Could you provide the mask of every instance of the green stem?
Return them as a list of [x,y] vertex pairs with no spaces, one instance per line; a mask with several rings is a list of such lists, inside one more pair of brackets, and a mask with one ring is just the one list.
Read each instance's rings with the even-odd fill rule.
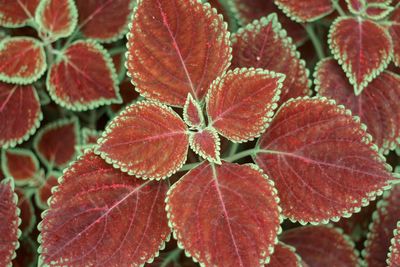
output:
[[119,54],[124,54],[127,50],[127,48],[126,47],[122,45],[123,46],[120,46],[113,48],[109,50],[109,54],[112,56]]
[[233,143],[231,147],[230,146],[230,150],[228,154],[229,157],[234,155],[237,151],[239,146],[239,143]]
[[323,48],[319,39],[316,34],[315,35],[314,29],[312,24],[307,24],[305,28],[310,39],[317,53],[319,60],[325,58]]
[[181,172],[188,171],[200,165],[203,162],[197,162],[195,163],[191,163],[183,165],[181,169],[178,171]]
[[346,14],[341,7],[338,1],[339,0],[332,0],[332,3],[335,10],[336,8],[336,10],[339,14],[341,16],[346,16]]
[[182,251],[180,248],[176,248],[175,250],[171,251],[168,255],[164,260],[160,266],[161,267],[166,267],[172,262],[176,262],[179,258],[180,255]]
[[225,161],[229,162],[233,162],[245,157],[251,156],[255,156],[259,150],[260,149],[254,148],[253,149],[245,150],[231,156],[229,156],[223,159]]

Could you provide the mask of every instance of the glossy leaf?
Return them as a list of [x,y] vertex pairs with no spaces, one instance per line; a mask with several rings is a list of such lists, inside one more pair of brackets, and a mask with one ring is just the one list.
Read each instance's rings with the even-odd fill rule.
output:
[[202,109],[199,103],[195,100],[191,94],[188,94],[183,110],[183,117],[185,122],[189,127],[196,128],[203,128],[205,125]]
[[214,128],[206,128],[206,129],[191,133],[189,137],[190,146],[194,152],[209,161],[214,162],[219,164],[221,163],[220,158],[220,140],[218,134]]
[[390,17],[391,25],[390,23],[389,30],[390,34],[392,38],[393,46],[393,60],[394,64],[398,67],[400,66],[400,8],[396,8],[392,13]]
[[257,145],[259,152],[254,158],[258,164],[275,183],[278,191],[284,216],[292,220],[302,223],[325,223],[329,220],[338,220],[341,216],[349,217],[352,213],[360,211],[360,207],[365,206],[385,189],[393,178],[390,173],[391,167],[385,163],[384,157],[377,152],[377,147],[371,141],[371,137],[365,130],[365,126],[360,123],[358,118],[352,116],[350,111],[346,110],[343,106],[337,106],[334,101],[321,98],[301,98],[286,102],[276,114],[270,126],[260,139]]
[[235,142],[242,142],[254,139],[260,135],[268,126],[276,108],[279,99],[280,91],[285,76],[274,72],[261,69],[246,68],[229,71],[224,75],[216,80],[211,86],[206,100],[207,112],[209,119],[209,124],[213,126],[220,134]]
[[393,267],[400,266],[400,234],[399,236],[400,228],[400,224],[398,221],[396,229],[394,231],[394,236],[391,241],[390,251],[386,262],[387,263],[389,267]]
[[130,19],[134,4],[138,0],[75,0],[79,15],[79,28],[85,37],[97,40],[101,42],[112,42],[122,38],[128,30],[128,24]]
[[297,22],[311,22],[321,18],[329,14],[334,11],[333,5],[331,0],[310,0],[306,1],[290,0],[274,0],[275,4],[287,15],[292,19]]
[[267,262],[272,253],[280,227],[278,200],[272,183],[253,165],[241,165],[224,162],[220,165],[205,163],[193,169],[183,176],[180,181],[173,185],[168,193],[167,202],[167,210],[170,223],[179,245],[184,247],[186,253],[192,257],[203,266],[258,266]]
[[36,221],[35,212],[33,206],[31,202],[31,195],[29,192],[25,192],[21,189],[19,188],[15,188],[15,192],[18,196],[18,200],[17,205],[20,211],[19,217],[21,218],[21,225],[20,223],[19,228],[22,232],[22,234],[26,236],[31,233],[31,232],[36,225]]
[[270,262],[265,266],[274,267],[302,267],[303,263],[300,257],[296,252],[294,247],[285,244],[281,242],[280,242],[274,246],[274,252],[271,257]]
[[76,27],[77,23],[78,15],[74,0],[42,0],[37,8],[35,17],[36,21],[39,25],[41,31],[45,32],[49,37],[53,41],[59,38],[66,37],[72,34]]
[[33,146],[40,160],[48,167],[54,167],[62,169],[70,163],[74,159],[76,154],[74,147],[80,143],[79,130],[79,121],[75,118],[70,119],[63,119],[48,124],[40,129],[38,133],[35,137]]
[[345,74],[338,64],[334,60],[329,58],[324,60],[319,63],[315,74],[316,82],[316,89],[319,95],[334,99],[337,103],[342,104],[351,110],[353,114],[359,116],[362,122],[366,124],[368,128],[368,132],[373,136],[374,143],[377,144],[381,151],[386,152],[390,149],[394,149],[400,141],[400,107],[398,104],[400,101],[400,76],[388,71],[383,72],[366,87],[361,95],[357,96],[353,93],[353,88],[349,82]]
[[1,154],[1,168],[6,177],[12,177],[14,180],[16,185],[21,186],[32,184],[39,170],[39,162],[35,155],[31,151],[27,149],[18,148],[14,149],[3,150]]
[[41,0],[12,0],[14,1],[6,0],[0,0],[0,25],[6,27],[11,27],[11,28],[24,26],[33,19],[34,14],[37,7],[40,1]]
[[276,15],[272,14],[267,17],[260,20],[253,21],[252,23],[241,29],[232,37],[233,53],[232,67],[253,67],[266,69],[287,75],[283,83],[280,103],[286,102],[289,98],[308,95],[310,90],[309,88],[308,71],[303,60],[300,59],[300,55],[296,50],[296,48],[292,42],[291,38],[287,37],[285,32],[281,25],[278,21]]
[[388,5],[384,4],[370,4],[372,5],[368,5],[365,11],[365,14],[371,19],[375,20],[379,20],[385,18],[394,8]]
[[10,83],[25,84],[29,84],[39,79],[44,73],[47,67],[46,61],[46,57],[43,46],[38,40],[28,37],[12,37],[3,39],[0,43],[0,81]]
[[46,265],[79,266],[139,266],[154,258],[170,234],[166,216],[164,199],[168,188],[167,182],[146,181],[129,176],[107,164],[99,157],[90,152],[88,152],[64,172],[61,182],[50,201],[50,207],[39,226],[41,233],[40,261]]
[[62,57],[58,58],[57,62],[51,66],[47,79],[47,87],[52,98],[55,102],[64,107],[76,111],[82,111],[90,109],[94,109],[100,106],[120,102],[120,97],[117,82],[116,72],[111,59],[107,51],[100,45],[92,41],[77,41],[65,50]]
[[2,218],[0,221],[0,232],[2,233],[0,236],[0,243],[2,244],[0,252],[0,265],[8,267],[11,266],[12,259],[16,256],[15,251],[19,247],[18,239],[21,233],[21,231],[17,228],[20,223],[19,215],[19,211],[17,207],[17,203],[18,199],[14,192],[14,187],[13,183],[11,179],[6,179],[0,182],[0,202],[2,207],[0,210],[0,217]]
[[31,135],[35,133],[40,124],[42,118],[42,114],[38,96],[34,87],[30,85],[28,86],[14,85],[0,82],[0,146],[3,148],[13,147],[27,140]]
[[130,105],[116,117],[112,121],[108,126],[103,134],[103,137],[98,140],[98,146],[95,152],[109,163],[113,164],[115,168],[120,168],[123,172],[140,177],[144,179],[162,179],[168,177],[180,169],[186,160],[187,153],[189,142],[187,133],[188,129],[182,119],[170,108],[166,106],[155,102],[147,101],[143,101],[136,104]]
[[38,187],[35,196],[36,205],[42,209],[47,209],[48,207],[47,200],[51,197],[52,193],[52,188],[58,185],[58,178],[62,176],[62,174],[58,172],[51,172],[51,173],[47,175],[47,176],[40,186]]
[[208,3],[204,4],[196,0],[152,0],[139,2],[128,37],[128,50],[127,67],[137,91],[141,93],[144,97],[160,101],[168,104],[183,107],[190,92],[197,101],[203,98],[213,80],[222,74],[229,66],[231,55],[229,36],[226,24],[223,19]]
[[344,267],[355,267],[360,266],[358,253],[354,247],[354,245],[347,236],[342,233],[339,229],[326,226],[307,226],[305,227],[300,227],[286,231],[280,236],[280,240],[285,243],[295,247],[297,252],[308,266],[313,267],[339,266]]
[[355,94],[359,95],[366,86],[385,69],[390,61],[393,50],[390,35],[380,26],[375,22],[357,17],[358,18],[344,17],[339,17],[331,26],[329,36],[329,43],[334,57],[341,65],[354,89]]

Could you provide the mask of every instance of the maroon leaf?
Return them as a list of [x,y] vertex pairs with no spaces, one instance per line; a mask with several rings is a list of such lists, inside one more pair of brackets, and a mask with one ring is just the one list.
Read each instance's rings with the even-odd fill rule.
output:
[[20,211],[19,217],[21,218],[21,223],[19,227],[19,228],[22,232],[23,235],[28,235],[32,230],[35,225],[36,227],[36,219],[33,206],[31,202],[30,196],[31,196],[28,192],[24,192],[23,190],[19,188],[15,188],[15,192],[18,197],[18,203],[17,205]]
[[38,160],[34,154],[30,150],[18,148],[19,149],[13,149],[3,150],[1,154],[1,164],[2,170],[6,177],[13,177],[16,185],[21,186],[32,184],[39,170],[39,164]]
[[354,88],[355,95],[359,95],[366,86],[385,69],[390,61],[393,48],[390,36],[384,29],[375,22],[359,17],[355,18],[347,17],[339,17],[331,26],[329,36],[329,44],[335,59],[338,60]]
[[39,79],[44,73],[47,67],[45,54],[42,43],[33,38],[27,37],[12,37],[3,39],[0,43],[0,80],[8,83],[29,84]]
[[389,149],[394,149],[400,141],[400,107],[398,104],[400,101],[400,77],[392,72],[385,71],[370,83],[364,90],[362,95],[356,96],[353,92],[353,88],[339,65],[332,59],[328,58],[319,63],[315,74],[316,82],[316,89],[320,95],[336,100],[338,104],[342,104],[351,110],[353,114],[359,116],[362,122],[366,124],[368,128],[368,132],[373,136],[375,144],[384,152],[388,152]]
[[397,223],[397,226],[394,232],[394,236],[391,241],[390,251],[386,262],[387,263],[389,267],[395,267],[400,266],[400,234],[399,236],[400,230],[400,223]]
[[196,100],[202,99],[213,80],[222,74],[229,66],[231,55],[229,36],[226,24],[223,20],[209,4],[203,4],[199,1],[191,0],[150,0],[139,2],[128,38],[128,52],[127,67],[137,90],[145,97],[157,100],[165,103],[182,107],[185,103],[188,93],[191,93]]
[[43,209],[47,209],[48,207],[47,200],[51,197],[52,193],[52,188],[58,185],[58,178],[61,177],[61,173],[57,172],[51,172],[51,173],[47,175],[46,179],[43,182],[37,189],[35,196],[35,199],[37,206]]
[[347,6],[351,13],[358,15],[359,14],[366,8],[366,5],[365,0],[346,0]]
[[28,86],[13,85],[1,82],[0,83],[0,146],[4,148],[16,146],[29,138],[36,130],[39,127],[42,116],[39,99],[34,87],[30,85]]
[[376,3],[378,4],[369,4],[365,10],[365,14],[371,19],[375,20],[379,20],[385,18],[393,9],[394,8],[386,4]]
[[200,132],[195,132],[191,133],[189,138],[190,146],[194,152],[211,162],[214,162],[220,164],[220,140],[218,134],[215,129],[211,127],[212,128],[208,128],[198,131]]
[[331,0],[310,0],[306,1],[290,0],[274,0],[275,4],[288,16],[292,19],[297,22],[309,22],[314,21],[327,15],[334,11],[333,6]]
[[400,65],[400,8],[396,8],[391,15],[390,18],[391,23],[389,29],[390,34],[392,38],[393,46],[393,61],[398,68]]
[[296,248],[296,251],[310,267],[324,267],[329,266],[352,267],[360,266],[358,253],[354,247],[354,245],[347,236],[342,234],[340,230],[336,228],[325,226],[308,226],[304,227],[301,227],[286,231],[280,236],[280,240]]
[[173,174],[183,165],[186,160],[189,143],[187,132],[188,130],[182,119],[170,108],[164,105],[155,102],[143,101],[129,106],[115,118],[108,126],[103,134],[103,137],[98,140],[98,146],[96,149],[96,154],[100,154],[108,163],[112,163],[116,168],[120,168],[123,172],[140,177],[144,179],[163,179]]
[[103,42],[110,42],[115,41],[123,37],[128,30],[128,24],[133,8],[133,4],[137,1],[131,0],[75,0],[79,15],[79,28],[85,37],[97,40]]
[[242,142],[254,139],[260,135],[268,126],[276,108],[284,78],[284,75],[270,71],[259,69],[248,69],[242,68],[229,71],[224,75],[216,80],[211,86],[206,99],[207,108],[207,112],[209,119],[209,124],[213,126],[219,133],[228,139],[237,142]]
[[353,213],[359,211],[361,206],[365,206],[385,189],[392,178],[390,173],[391,167],[385,163],[384,157],[377,152],[377,147],[371,141],[371,136],[365,132],[365,127],[342,106],[337,106],[334,101],[323,98],[305,98],[288,101],[284,104],[275,116],[270,126],[260,139],[257,145],[258,151],[255,160],[259,165],[274,181],[278,190],[284,216],[294,221],[318,223],[333,220],[337,221],[342,216],[348,217]]
[[120,102],[120,97],[117,82],[116,72],[110,56],[106,50],[100,45],[92,41],[77,41],[66,49],[63,53],[64,55],[58,60],[56,64],[52,65],[48,74],[47,85],[50,95],[56,103],[66,108],[76,111],[82,111],[96,108],[102,105]]
[[269,264],[266,266],[271,267],[298,267],[303,266],[303,263],[299,255],[295,252],[295,248],[292,247],[281,242],[277,243],[274,248],[274,252],[272,255]]
[[33,16],[35,13],[36,8],[40,1],[41,0],[15,0],[11,1],[7,0],[0,0],[0,25],[6,27],[21,27],[26,25],[29,21],[33,20]]
[[40,224],[41,234],[40,240],[41,262],[47,265],[68,266],[139,266],[154,258],[169,236],[170,232],[167,222],[164,199],[168,188],[167,182],[160,182],[146,181],[129,176],[107,164],[99,157],[90,152],[88,152],[64,172],[61,183],[50,200],[50,207]]
[[167,210],[170,223],[173,228],[174,235],[180,245],[184,247],[187,254],[191,256],[202,265],[207,266],[258,266],[267,262],[272,253],[280,227],[278,200],[272,183],[253,165],[241,165],[224,162],[220,165],[205,163],[188,172],[168,191],[167,204]]
[[113,104],[109,107],[111,111],[113,116],[119,112],[126,106],[129,104],[133,103],[134,101],[138,99],[139,93],[135,91],[130,79],[125,79],[127,80],[122,81],[119,86],[120,90],[120,94],[122,99],[122,103],[120,104]]
[[232,67],[253,67],[266,69],[285,74],[286,78],[283,84],[280,103],[286,102],[289,98],[308,95],[310,90],[309,88],[308,71],[305,66],[305,62],[301,58],[290,38],[286,36],[285,32],[277,19],[276,15],[272,14],[266,18],[263,18],[259,21],[257,20],[240,30],[232,36],[233,50],[233,56]]
[[185,122],[188,126],[192,128],[196,128],[200,129],[204,127],[205,125],[202,109],[199,103],[195,100],[194,100],[192,95],[188,94],[183,110],[183,117]]
[[76,154],[74,147],[80,143],[79,132],[79,121],[75,118],[70,119],[63,119],[48,124],[40,130],[34,139],[34,148],[38,156],[45,165],[51,169],[54,167],[62,169],[70,162],[74,159]]

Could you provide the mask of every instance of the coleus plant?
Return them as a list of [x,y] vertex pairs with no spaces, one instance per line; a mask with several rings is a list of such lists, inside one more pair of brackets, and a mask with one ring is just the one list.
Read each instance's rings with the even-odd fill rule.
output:
[[[0,24],[6,28],[5,37],[0,43],[1,119],[0,143],[2,147],[1,165],[4,176],[0,189],[3,219],[0,226],[7,234],[1,241],[0,260],[2,266],[10,265],[20,238],[22,246],[13,265],[26,264],[24,259],[35,259],[31,237],[38,234],[31,228],[35,223],[35,210],[45,209],[39,226],[38,266],[177,266],[181,264],[211,266],[356,266],[366,263],[370,266],[399,266],[398,225],[400,217],[396,200],[398,176],[383,156],[398,146],[400,139],[400,80],[395,67],[385,70],[392,59],[395,65],[399,63],[397,45],[397,3],[377,0],[341,1],[247,0],[221,1],[175,0],[103,1],[71,0],[0,0]],[[348,220],[354,228],[369,221],[362,216],[349,218],[385,192],[378,202],[361,256],[354,243],[353,228],[346,235],[338,221]],[[313,46],[311,55],[320,59],[314,70],[315,86],[310,82],[308,65],[300,56],[297,48],[309,40]],[[15,29],[26,25],[37,31],[33,34],[24,29],[21,37]],[[180,259],[182,251],[194,261],[187,263]],[[45,125],[38,130],[44,112]],[[393,166],[399,159],[391,154]],[[333,57],[324,57],[329,48]],[[164,247],[167,251],[157,258]],[[177,243],[170,241],[171,233]],[[235,22],[242,25],[237,31]],[[120,55],[127,51],[125,59]]]

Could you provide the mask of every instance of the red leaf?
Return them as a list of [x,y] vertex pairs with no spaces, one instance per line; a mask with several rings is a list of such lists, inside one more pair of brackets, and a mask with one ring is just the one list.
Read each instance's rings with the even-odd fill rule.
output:
[[384,152],[388,152],[389,149],[394,149],[400,140],[400,107],[398,103],[400,102],[400,77],[394,73],[386,71],[381,74],[369,84],[359,96],[354,95],[352,87],[340,66],[332,59],[325,59],[319,63],[315,74],[316,80],[316,89],[320,95],[334,99],[340,104],[344,105],[351,110],[353,114],[360,116],[362,122],[366,124],[368,128],[368,132],[373,136],[375,144]]
[[296,248],[296,251],[310,267],[325,267],[329,266],[352,267],[360,266],[360,261],[358,255],[358,253],[354,247],[354,245],[347,236],[342,234],[340,230],[336,228],[325,226],[308,226],[304,227],[299,227],[285,232],[280,236],[280,240]]
[[397,223],[397,226],[394,232],[394,236],[391,241],[390,251],[388,255],[387,261],[386,261],[389,267],[395,267],[400,266],[400,223]]
[[41,231],[41,248],[41,260],[44,264],[61,266],[139,266],[154,258],[168,237],[170,232],[167,222],[164,199],[168,188],[167,182],[160,182],[146,181],[129,176],[107,164],[99,157],[89,152],[72,165],[64,174],[61,183],[51,198],[50,207],[39,227]]
[[274,180],[279,193],[284,216],[294,221],[318,223],[330,220],[336,221],[342,216],[349,217],[351,213],[358,212],[361,206],[365,206],[385,189],[392,178],[389,165],[385,164],[384,157],[378,153],[376,145],[371,143],[371,136],[365,132],[365,127],[342,106],[337,106],[333,100],[327,100],[323,98],[305,98],[288,101],[284,104],[275,116],[270,126],[260,139],[257,145],[259,151],[255,160],[264,171]]
[[393,7],[389,6],[389,5],[377,3],[378,4],[369,4],[364,12],[369,18],[375,20],[379,20],[385,18],[393,9]]
[[258,266],[267,262],[272,253],[280,227],[278,200],[272,182],[253,165],[241,165],[224,162],[220,165],[205,163],[193,169],[183,176],[170,190],[166,201],[169,220],[178,243],[185,248],[185,252],[190,255],[203,266]]
[[1,249],[0,250],[0,266],[11,266],[11,260],[16,257],[15,251],[18,246],[18,239],[21,233],[18,227],[20,220],[18,216],[19,212],[17,205],[17,196],[13,193],[14,187],[13,183],[11,179],[7,179],[0,182],[0,202],[1,206],[0,215],[1,218],[0,223],[0,232],[2,233],[0,236]]
[[2,170],[6,177],[13,177],[16,185],[21,186],[32,184],[39,170],[39,163],[36,157],[31,151],[27,149],[18,148],[14,149],[2,150],[1,157],[1,164]]
[[393,12],[390,17],[391,25],[390,23],[389,31],[392,38],[393,46],[393,61],[396,66],[400,67],[400,8],[396,8]]
[[188,129],[180,117],[170,108],[157,102],[143,101],[129,106],[115,118],[108,126],[103,134],[103,138],[99,138],[95,154],[100,154],[108,163],[112,163],[116,168],[120,168],[123,172],[140,177],[144,179],[155,179],[157,180],[167,178],[180,169],[186,160],[189,143],[187,133]]
[[385,69],[390,61],[392,52],[392,45],[390,36],[383,28],[373,21],[363,19],[359,17],[355,18],[345,17],[339,17],[331,26],[329,36],[330,47],[336,60],[338,60],[354,88],[355,95],[359,95],[366,86]]
[[300,59],[300,56],[290,38],[285,35],[285,32],[277,19],[276,15],[272,14],[266,18],[263,18],[259,21],[255,21],[244,28],[239,30],[232,38],[233,46],[233,56],[232,67],[251,67],[262,68],[285,74],[286,78],[283,85],[280,103],[286,102],[289,98],[308,95],[310,90],[308,85],[311,83],[308,79],[308,71],[303,60]]
[[242,142],[251,140],[257,137],[267,128],[277,106],[284,76],[274,72],[261,69],[246,68],[229,71],[224,75],[216,80],[211,86],[206,100],[209,123],[222,135],[230,140],[237,142]]
[[135,1],[131,0],[75,0],[79,15],[79,28],[85,37],[97,40],[103,42],[113,42],[123,37],[128,30],[128,24]]
[[52,169],[54,167],[62,169],[70,162],[74,159],[76,154],[75,150],[75,146],[79,144],[80,140],[78,132],[79,130],[79,121],[75,118],[70,119],[63,119],[48,124],[40,130],[34,139],[34,148],[38,156],[44,164]]
[[190,146],[195,153],[206,159],[211,162],[216,162],[214,163],[220,164],[220,140],[218,134],[215,129],[211,127],[201,130],[197,132],[190,133],[189,142],[190,140]]
[[192,95],[188,94],[183,110],[183,117],[185,122],[189,127],[193,128],[197,128],[199,129],[204,127],[205,125],[202,108],[201,107],[199,103],[195,100],[194,100]]
[[364,258],[368,266],[380,267],[381,266],[385,267],[386,266],[385,262],[389,248],[391,244],[391,239],[393,236],[393,232],[396,228],[396,225],[400,218],[400,186],[396,186],[390,191],[385,193],[383,199],[378,202],[377,209],[373,215],[373,221],[369,228],[371,230],[368,234],[363,253]]
[[47,85],[50,95],[56,103],[66,108],[76,111],[82,111],[96,108],[102,105],[106,105],[120,102],[120,97],[117,82],[116,72],[111,59],[107,51],[100,45],[92,41],[77,41],[66,49],[63,56],[56,64],[52,65],[48,74]]
[[41,0],[12,0],[14,1],[6,0],[0,0],[0,25],[6,27],[21,27],[26,25],[30,21],[34,19],[33,16],[35,13],[36,8]]
[[266,266],[271,267],[298,267],[303,266],[303,263],[299,255],[298,255],[293,247],[285,244],[281,242],[277,243],[274,248],[274,252],[272,255],[269,264]]
[[28,37],[12,37],[1,40],[0,44],[0,80],[8,83],[27,84],[33,83],[43,75],[47,67],[46,58],[42,43],[35,39]]
[[17,205],[20,211],[19,217],[21,218],[21,224],[19,225],[19,229],[21,230],[23,235],[28,235],[33,229],[35,225],[36,227],[36,219],[33,206],[30,197],[31,195],[28,193],[19,188],[15,188],[15,193],[17,194],[18,198],[18,203]]
[[346,0],[347,6],[348,8],[352,13],[357,15],[361,13],[366,7],[366,5],[365,0]]
[[46,34],[50,35],[50,39],[53,41],[59,38],[66,37],[72,34],[77,24],[78,15],[74,0],[42,0],[37,9],[35,17],[36,17],[36,22],[40,25],[40,30],[45,32]]
[[139,2],[128,38],[128,52],[127,67],[137,90],[145,97],[163,102],[172,105],[183,106],[189,92],[197,100],[202,99],[213,80],[222,74],[229,66],[231,55],[229,36],[226,25],[223,20],[209,4],[203,4],[199,1],[193,0],[151,0]]
[[297,22],[309,22],[314,21],[323,17],[331,13],[334,9],[331,0],[309,0],[305,1],[291,0],[274,0],[275,4],[288,16],[292,19]]
[[28,139],[31,135],[35,133],[37,128],[39,127],[42,116],[39,99],[34,87],[30,85],[28,86],[13,85],[1,82],[0,83],[0,145],[2,148],[13,147]]
[[55,172],[51,172],[46,178],[40,186],[39,188],[38,186],[35,196],[36,205],[42,209],[47,209],[48,207],[47,200],[51,197],[52,193],[52,188],[58,185],[58,178],[61,177],[61,173]]

